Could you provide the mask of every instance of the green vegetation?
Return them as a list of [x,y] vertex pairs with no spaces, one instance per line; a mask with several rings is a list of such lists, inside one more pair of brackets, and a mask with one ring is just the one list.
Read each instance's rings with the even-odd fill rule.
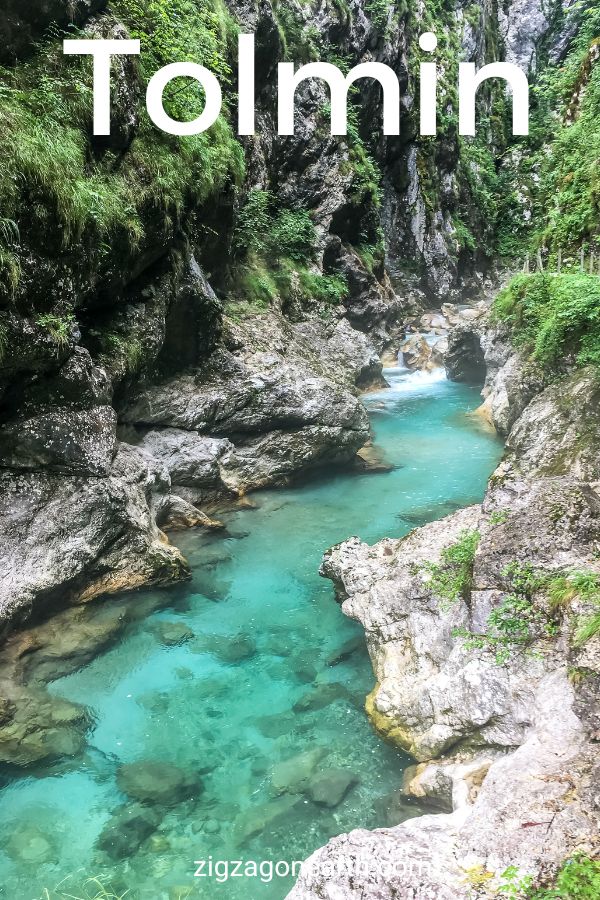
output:
[[364,7],[367,14],[377,32],[384,38],[387,34],[391,10],[393,4],[388,0],[365,0]]
[[[92,96],[90,60],[65,59],[57,42],[41,48],[34,58],[11,69],[0,70],[0,126],[4,135],[0,149],[0,280],[9,286],[4,291],[14,295],[20,278],[20,241],[24,234],[44,234],[44,244],[54,253],[85,245],[91,264],[101,265],[117,247],[125,254],[142,245],[149,220],[167,240],[175,233],[187,212],[221,189],[228,180],[240,181],[243,174],[243,153],[224,117],[208,132],[194,137],[174,139],[157,130],[145,118],[126,153],[98,152],[89,142]],[[148,4],[130,0],[117,0],[112,7],[144,44],[140,75],[142,84],[158,66],[176,59],[198,58],[227,78],[231,22],[219,0],[153,0]],[[173,115],[195,115],[199,96],[190,88],[173,85],[165,101]],[[26,222],[21,219],[23,209],[27,210]]]
[[571,275],[549,275],[539,274],[516,276],[494,302],[493,315],[496,320],[508,323],[512,330],[514,342],[530,352],[533,360],[545,371],[550,372],[556,369],[563,359],[571,360],[577,365],[600,365],[600,278],[583,274]]
[[[552,576],[545,575],[535,571],[531,565],[516,561],[506,566],[501,575],[509,581],[510,591],[490,614],[487,621],[488,630],[483,633],[476,633],[464,628],[455,629],[453,635],[465,639],[465,647],[469,650],[488,650],[493,652],[498,666],[506,663],[515,652],[527,650],[541,637],[553,637],[557,632],[559,623],[573,600],[577,597],[591,612],[581,617],[573,639],[574,647],[580,647],[600,631],[600,576],[590,572],[574,572]],[[537,591],[548,603],[535,605],[533,599]]]
[[59,349],[68,345],[73,327],[76,322],[75,317],[71,314],[61,316],[53,314],[43,314],[36,319],[36,324],[48,332],[51,338],[56,344]]
[[428,586],[433,593],[447,603],[453,603],[461,599],[467,599],[471,588],[474,558],[480,539],[480,533],[475,530],[464,530],[457,541],[442,550],[440,563],[427,563],[422,566],[422,570],[430,575]]
[[279,297],[284,303],[294,297],[301,302],[313,300],[331,306],[341,303],[347,294],[347,283],[340,275],[323,275],[310,269],[314,261],[317,237],[313,222],[307,211],[282,208],[271,191],[252,190],[239,214],[233,242],[240,259],[233,271],[232,291],[236,299],[235,312],[244,314],[252,308],[265,309]]
[[590,572],[573,572],[552,579],[547,585],[546,590],[552,610],[564,610],[573,599],[578,598],[584,605],[592,610],[589,614],[582,617],[575,633],[573,642],[576,647],[580,647],[600,632],[600,576]]
[[518,869],[513,866],[506,869],[502,876],[502,882],[498,891],[501,896],[526,900],[595,900],[600,894],[600,861],[581,855],[577,855],[564,862],[558,873],[554,884],[549,887],[533,887],[533,877],[526,875],[521,875]]
[[[597,126],[600,103],[600,67],[594,59],[600,35],[600,10],[595,3],[588,8],[579,10],[580,26],[566,59],[557,67],[541,57],[541,73],[532,89],[532,110],[530,136],[521,140],[516,154],[504,158],[499,170],[498,247],[501,254],[517,259],[542,247],[548,251],[548,262],[555,263],[559,249],[564,260],[577,258],[580,248],[593,249],[599,246],[600,201],[598,169],[600,154],[600,132]],[[558,3],[552,14],[558,27],[562,9]],[[529,198],[529,217],[524,216],[524,198]]]
[[505,567],[501,575],[509,581],[511,591],[490,614],[487,621],[488,631],[481,633],[476,633],[464,628],[454,629],[453,636],[463,638],[466,650],[488,650],[494,652],[496,664],[502,665],[509,661],[514,652],[522,651],[531,646],[542,633],[548,636],[556,633],[556,622],[532,603],[533,593],[543,584],[543,580],[537,575],[529,564],[523,565],[516,561]]

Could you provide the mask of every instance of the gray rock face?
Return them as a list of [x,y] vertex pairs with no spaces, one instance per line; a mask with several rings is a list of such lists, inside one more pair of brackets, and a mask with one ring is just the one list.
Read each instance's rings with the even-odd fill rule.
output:
[[511,345],[508,333],[501,329],[484,331],[480,329],[476,332],[483,348],[487,373],[483,393],[484,400],[482,411],[502,436],[508,435],[512,426],[534,396],[543,389],[543,380],[539,373],[529,365],[523,354],[515,350]]
[[479,338],[471,329],[457,328],[452,331],[449,337],[448,348],[444,358],[447,375],[453,381],[481,384],[485,381],[486,367],[484,355]]
[[353,376],[360,379],[365,371],[380,373],[382,367],[365,338],[342,323],[332,329],[319,328],[315,322],[294,326],[273,315],[257,318],[252,325],[234,327],[228,342],[238,350],[218,349],[197,372],[147,387],[129,402],[120,415],[123,421],[140,429],[152,428],[142,436],[140,446],[169,471],[174,493],[195,504],[223,493],[240,494],[254,488],[284,482],[287,478],[319,465],[349,461],[370,437],[367,413],[350,388]]
[[551,12],[541,0],[512,0],[507,4],[498,8],[498,15],[501,35],[506,48],[506,60],[517,65],[527,73],[534,69],[537,61],[537,50],[540,39],[545,35],[550,24]]
[[4,624],[25,619],[35,602],[51,602],[59,596],[65,601],[89,600],[97,595],[185,577],[188,569],[179,552],[169,544],[155,524],[154,507],[157,495],[167,487],[162,474],[150,457],[121,444],[108,475],[97,478],[55,475],[45,472],[0,472],[0,529],[4,537],[1,559],[0,615]]

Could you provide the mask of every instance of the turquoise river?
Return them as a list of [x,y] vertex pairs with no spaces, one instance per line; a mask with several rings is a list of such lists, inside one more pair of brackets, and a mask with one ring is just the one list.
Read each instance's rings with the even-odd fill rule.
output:
[[[402,536],[411,529],[481,499],[488,478],[501,455],[501,443],[471,414],[481,401],[477,388],[447,382],[442,373],[416,374],[393,368],[386,373],[391,388],[366,395],[376,441],[392,468],[385,473],[329,472],[294,487],[254,494],[255,508],[237,508],[224,514],[226,533],[185,532],[175,538],[193,566],[194,580],[168,590],[148,591],[107,603],[149,603],[149,612],[85,667],[52,682],[51,693],[85,705],[91,713],[86,752],[53,767],[2,778],[0,836],[0,896],[12,900],[118,897],[179,900],[188,896],[232,900],[283,900],[293,879],[271,876],[267,866],[257,878],[215,877],[194,878],[195,860],[300,861],[334,835],[355,828],[396,824],[419,811],[404,804],[397,793],[408,759],[375,736],[363,711],[364,698],[374,682],[359,626],[342,616],[330,583],[317,575],[322,554],[330,546],[354,534],[371,543],[385,536]],[[152,809],[154,831],[140,843],[134,830],[115,858],[97,849],[99,835],[128,802],[118,783],[119,766],[142,760],[158,764],[175,764],[203,785],[183,800],[164,800]],[[337,805],[316,804],[305,786],[324,769],[349,770],[355,780]]]

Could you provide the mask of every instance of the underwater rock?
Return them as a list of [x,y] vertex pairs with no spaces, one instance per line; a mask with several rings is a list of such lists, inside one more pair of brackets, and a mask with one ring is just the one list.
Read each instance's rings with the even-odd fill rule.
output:
[[219,834],[221,830],[221,824],[217,820],[213,819],[208,819],[203,823],[202,830],[204,833],[212,835]]
[[356,653],[362,650],[364,653],[365,647],[365,640],[364,635],[360,634],[352,637],[347,640],[336,650],[329,655],[326,660],[327,667],[334,667],[346,661]]
[[289,714],[277,714],[273,715],[259,717],[252,722],[255,726],[265,737],[272,738],[276,738],[293,731],[297,721],[296,716]]
[[176,805],[186,800],[196,798],[202,791],[202,783],[196,773],[189,773],[174,764],[158,760],[141,760],[136,762],[122,764],[117,771],[117,784],[120,790],[135,800],[145,803],[167,807]]
[[176,646],[187,642],[194,638],[195,635],[192,629],[183,623],[175,621],[160,621],[154,625],[154,630],[162,644],[169,646]]
[[307,791],[309,797],[318,805],[333,808],[339,805],[354,785],[358,782],[358,778],[348,769],[338,768],[324,769],[311,779]]
[[219,635],[205,636],[198,641],[197,648],[199,652],[208,652],[213,654],[218,657],[221,661],[233,665],[247,660],[254,656],[257,649],[255,640],[249,636],[241,633],[232,637]]
[[327,682],[319,685],[313,690],[305,694],[294,704],[293,708],[294,712],[309,712],[319,710],[337,701],[342,700],[353,702],[355,698],[350,690],[343,684],[339,682],[335,682],[331,683]]
[[241,844],[291,818],[296,807],[303,802],[301,796],[286,794],[260,806],[252,807],[242,813],[238,818],[234,827],[234,835],[237,843]]
[[54,845],[53,838],[35,824],[26,824],[18,827],[13,831],[5,846],[7,854],[13,859],[30,865],[44,863],[56,858],[56,850]]
[[314,773],[319,763],[324,757],[326,752],[324,748],[317,747],[303,752],[278,763],[272,768],[271,785],[274,794],[291,793],[296,793],[300,792]]
[[375,800],[373,806],[377,822],[380,827],[391,827],[396,826],[406,821],[407,819],[421,815],[421,811],[419,807],[410,805],[405,794],[402,790],[398,789]]
[[15,698],[14,708],[10,719],[0,727],[0,762],[25,767],[35,763],[54,760],[63,756],[76,756],[85,746],[85,733],[89,725],[89,717],[85,708],[48,694],[26,691]]
[[135,855],[141,844],[155,832],[161,820],[161,815],[153,808],[137,803],[122,806],[116,809],[104,827],[97,841],[97,847],[114,860],[120,860]]

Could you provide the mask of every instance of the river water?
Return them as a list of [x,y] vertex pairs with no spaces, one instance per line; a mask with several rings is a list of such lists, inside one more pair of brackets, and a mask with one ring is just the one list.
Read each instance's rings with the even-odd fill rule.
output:
[[[385,372],[391,388],[365,396],[377,442],[392,469],[384,473],[329,473],[292,488],[255,494],[256,507],[226,513],[227,535],[187,532],[176,539],[193,566],[193,581],[168,591],[168,602],[84,668],[51,684],[53,693],[89,707],[92,718],[86,755],[65,767],[9,779],[1,793],[0,858],[0,895],[15,900],[112,897],[129,889],[128,898],[179,900],[187,896],[235,900],[282,900],[293,881],[271,876],[269,866],[262,866],[262,878],[227,878],[221,863],[218,877],[194,879],[195,860],[301,861],[333,835],[352,828],[394,824],[419,811],[404,805],[396,794],[408,759],[374,735],[361,707],[374,682],[358,626],[344,617],[333,599],[332,585],[317,575],[323,550],[353,534],[371,543],[385,536],[402,536],[413,528],[481,499],[487,479],[501,454],[501,444],[471,413],[480,402],[478,389],[448,382],[441,372],[421,375],[394,368]],[[201,779],[203,789],[182,802],[152,807],[158,829],[135,850],[136,829],[118,859],[110,859],[95,846],[111,815],[128,801],[116,782],[119,766],[141,760],[159,764],[152,770],[160,783],[162,763],[173,764]],[[350,771],[354,779],[341,799],[334,783]],[[97,875],[113,886],[114,894],[84,879]],[[321,794],[311,792],[320,777]]]

